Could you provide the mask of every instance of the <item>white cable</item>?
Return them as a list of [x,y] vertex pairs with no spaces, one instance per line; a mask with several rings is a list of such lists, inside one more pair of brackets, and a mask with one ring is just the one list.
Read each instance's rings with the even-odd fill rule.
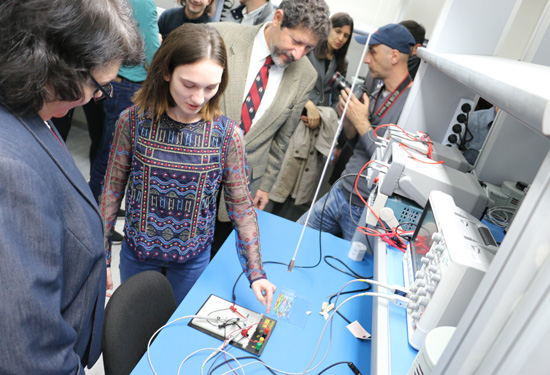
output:
[[[237,337],[241,337],[237,341],[237,343],[241,341],[241,339],[245,338],[245,336],[248,340],[248,336],[241,335],[241,331],[242,332],[249,329],[258,324],[251,324],[251,325],[243,327],[244,328],[239,328],[229,333],[223,342],[218,348],[218,349],[206,358],[201,367],[201,375],[203,374],[203,370],[206,364],[211,358],[215,356],[217,352],[226,352],[223,350],[227,344],[225,343],[230,344],[232,340],[233,342]],[[243,373],[244,375],[244,370]]]
[[217,321],[217,318],[206,316],[193,315],[190,315],[186,316],[180,317],[176,319],[167,323],[161,327],[156,331],[153,334],[149,340],[147,346],[147,356],[150,368],[155,375],[158,375],[154,369],[151,359],[150,354],[150,345],[152,341],[156,336],[159,332],[168,326],[180,320],[187,319],[191,319],[195,318],[208,320],[212,320]]
[[502,228],[507,228],[510,224],[513,217],[516,211],[516,208],[507,206],[496,206],[491,208],[487,212],[487,217],[490,222]]
[[[257,363],[261,364],[275,371],[288,375],[303,375],[314,370],[321,365],[327,356],[330,349],[332,338],[332,323],[331,326],[329,344],[324,356],[319,363],[310,369],[311,365],[316,357],[328,323],[331,322],[334,315],[344,304],[355,298],[362,296],[374,296],[391,300],[394,304],[397,300],[404,301],[409,300],[397,295],[392,295],[377,293],[365,292],[350,297],[336,307],[325,323],[313,356],[310,362],[304,371],[299,373],[291,373],[280,370],[259,361],[252,362],[242,365],[233,355],[222,349],[225,345],[227,339],[233,340],[232,336],[240,333],[242,329],[234,330],[219,348],[205,348],[197,350],[186,357],[180,364],[178,371],[179,374],[184,363],[192,356],[199,352],[207,350],[212,350],[213,352],[204,362],[201,368],[201,375],[207,361],[213,357],[218,352],[229,354],[236,362],[240,366],[223,374],[224,375],[243,368],[249,365]],[[157,375],[152,363],[150,355],[150,344],[159,332],[168,326],[180,320],[193,318],[218,321],[217,318],[209,316],[190,315],[177,318],[167,323],[158,329],[150,338],[147,345],[147,356],[150,367],[153,373]],[[391,288],[391,287],[375,281],[367,279],[355,279],[344,284],[336,296],[336,302],[343,289],[348,285],[354,282],[373,282],[380,286]]]
[[[380,282],[375,280],[369,279],[355,279],[345,285],[347,285],[352,282],[363,282],[381,287],[389,290],[393,293],[399,292],[403,294],[397,294],[403,296],[407,294],[409,292],[405,288],[399,285],[391,285],[383,283]],[[331,295],[326,298],[330,298],[337,295],[335,294]]]
[[[396,295],[390,295],[381,293],[367,292],[363,292],[350,297],[336,307],[327,320],[323,329],[315,352],[312,359],[302,374],[306,374],[306,372],[311,371],[318,367],[325,359],[328,354],[330,348],[331,342],[329,342],[329,345],[325,354],[321,361],[314,367],[310,371],[309,369],[315,358],[317,354],[321,341],[323,335],[329,322],[331,322],[333,317],[340,308],[346,303],[353,299],[358,297],[365,296],[377,297],[391,300],[394,304],[396,300],[406,299]],[[331,332],[332,330],[332,324],[331,326]]]
[[226,341],[229,345],[234,338],[235,340],[235,336],[238,336],[242,331],[243,330],[248,328],[250,327],[243,327],[245,328],[240,328],[235,330],[227,335],[227,337],[225,338],[220,346],[206,358],[202,364],[201,369],[201,375],[202,375],[203,371],[202,371],[207,362],[219,352],[224,350],[222,349],[226,347],[225,346]]
[[[177,375],[180,375],[181,369],[183,365],[189,358],[198,353],[202,351],[211,350],[215,353],[214,354],[219,352],[222,353],[227,354],[240,366],[234,370],[241,369],[243,367],[236,357],[234,356],[230,353],[229,352],[219,348],[203,348],[197,350],[190,354],[181,362],[179,367],[178,370]],[[203,372],[204,364],[202,368],[201,366],[201,374],[203,374]],[[244,370],[242,370],[243,375],[245,374]]]
[[378,297],[391,300],[394,304],[396,300],[408,300],[404,298],[397,295],[391,295],[379,293],[367,292],[363,292],[350,297],[343,302],[337,307],[333,311],[327,320],[321,334],[315,351],[313,357],[308,365],[304,371],[297,373],[286,372],[268,365],[265,363],[259,361],[251,362],[245,364],[241,367],[237,367],[220,375],[226,375],[236,370],[240,369],[249,365],[259,363],[277,372],[288,375],[304,375],[309,372],[313,371],[322,364],[328,354],[330,347],[330,343],[324,356],[319,363],[310,369],[311,365],[316,357],[318,351],[327,326],[331,322],[336,312],[345,304],[351,300],[358,297],[367,296]]
[[[332,154],[344,121],[354,88],[359,75],[360,70],[366,54],[372,33],[369,33],[366,43],[361,56],[361,59],[358,65],[357,70],[350,89],[350,94],[347,99],[341,116],[338,122],[338,126],[329,151],[327,159],[324,166],[310,207],[307,213],[306,219],[304,224],[293,256],[289,264],[288,269],[290,272],[293,270],[296,257],[299,248],[312,211],[313,206],[316,202],[326,171],[330,162],[330,157]],[[379,9],[380,4],[379,2],[376,15]]]

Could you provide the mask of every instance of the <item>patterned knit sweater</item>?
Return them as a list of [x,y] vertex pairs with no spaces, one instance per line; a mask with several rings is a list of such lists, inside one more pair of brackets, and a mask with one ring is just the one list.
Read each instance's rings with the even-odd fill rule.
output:
[[190,124],[179,123],[164,115],[154,122],[149,113],[140,114],[135,106],[124,111],[117,122],[102,194],[100,198],[100,206],[105,222],[105,244],[107,261],[110,265],[111,237],[118,212],[126,189],[126,218],[124,228],[125,238],[138,260],[157,259],[181,263],[198,256],[210,247],[213,241],[216,212],[216,200],[222,181],[224,188],[223,192],[229,214],[238,235],[236,243],[238,256],[244,271],[250,282],[266,277],[262,266],[257,218],[248,186],[248,177],[243,136],[238,126],[224,115],[207,122],[201,121]]

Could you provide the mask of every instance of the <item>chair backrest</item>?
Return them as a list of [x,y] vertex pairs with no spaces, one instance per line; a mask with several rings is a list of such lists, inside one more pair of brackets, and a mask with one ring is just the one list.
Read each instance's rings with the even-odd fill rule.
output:
[[166,323],[177,307],[173,291],[169,282],[160,272],[152,271],[145,271],[130,277],[117,288],[110,299],[105,309],[102,346],[105,375],[127,375],[131,372],[146,351],[148,341],[155,331]]

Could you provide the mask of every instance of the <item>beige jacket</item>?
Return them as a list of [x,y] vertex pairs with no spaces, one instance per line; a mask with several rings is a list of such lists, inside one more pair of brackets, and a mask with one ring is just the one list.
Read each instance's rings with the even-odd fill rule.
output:
[[309,129],[301,120],[291,139],[283,160],[280,172],[269,195],[270,200],[280,203],[284,202],[289,195],[294,198],[296,205],[310,203],[314,196],[326,158],[329,157],[330,148],[338,126],[338,118],[336,112],[331,107],[318,107],[321,118],[321,125],[315,129]]

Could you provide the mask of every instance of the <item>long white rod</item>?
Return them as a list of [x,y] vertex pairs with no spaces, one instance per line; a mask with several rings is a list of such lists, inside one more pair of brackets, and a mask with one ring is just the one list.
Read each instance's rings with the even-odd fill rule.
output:
[[[341,115],[338,123],[338,127],[335,133],[327,159],[325,164],[317,187],[310,208],[307,213],[306,220],[302,229],[295,252],[288,266],[288,271],[292,272],[293,270],[297,253],[302,241],[303,236],[309,220],[313,206],[316,203],[318,194],[320,190],[325,174],[331,159],[332,153],[343,125],[343,121],[345,117],[351,97],[351,95],[349,95],[344,108],[342,115]],[[357,70],[350,89],[351,93],[353,93],[363,61],[368,50],[368,47],[372,33],[369,33],[367,40],[365,44]],[[377,15],[379,11],[380,2],[377,8]]]

